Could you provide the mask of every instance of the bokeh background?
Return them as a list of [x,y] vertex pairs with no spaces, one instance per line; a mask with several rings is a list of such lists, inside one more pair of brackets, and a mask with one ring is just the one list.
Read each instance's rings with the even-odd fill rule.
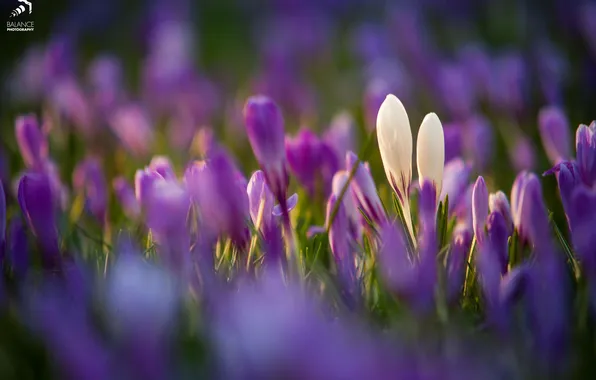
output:
[[[407,108],[414,137],[424,115],[436,111],[444,125],[449,157],[461,155],[474,164],[474,175],[483,174],[491,191],[501,189],[508,194],[516,174],[523,169],[541,173],[551,168],[538,131],[538,114],[544,106],[559,106],[567,116],[571,135],[580,123],[589,124],[596,116],[596,2],[587,0],[423,0],[401,1],[351,0],[187,1],[183,0],[119,1],[114,0],[56,1],[33,0],[35,32],[0,32],[0,176],[7,189],[24,167],[14,137],[14,119],[22,113],[38,114],[50,136],[50,149],[64,182],[70,183],[76,164],[89,155],[100,157],[108,181],[120,176],[132,180],[137,169],[147,165],[153,155],[166,154],[180,173],[189,160],[203,156],[205,141],[214,136],[232,151],[245,176],[258,167],[246,138],[241,112],[246,97],[260,92],[271,96],[281,107],[290,136],[307,127],[323,138],[330,125],[353,124],[356,132],[346,148],[361,152],[374,126],[377,109],[387,93],[395,93]],[[28,363],[38,363],[28,373],[33,379],[49,374],[48,360],[20,325],[7,318],[0,330],[0,357],[0,368],[27,368]],[[392,203],[376,144],[367,159],[384,202]],[[560,225],[565,223],[553,176],[543,179],[544,196]],[[136,119],[125,128],[112,119],[123,106],[139,107],[147,118]],[[125,220],[120,206],[112,195],[109,212],[116,226]],[[15,0],[1,0],[0,17],[6,18],[19,3]],[[324,208],[313,208],[310,222],[323,224]],[[313,204],[324,204],[327,194],[314,194]],[[188,351],[204,353],[202,347],[192,347]],[[300,186],[293,180],[293,191]]]

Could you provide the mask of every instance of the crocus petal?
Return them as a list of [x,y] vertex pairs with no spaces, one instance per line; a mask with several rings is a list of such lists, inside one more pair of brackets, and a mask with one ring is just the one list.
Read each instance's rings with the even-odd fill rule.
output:
[[419,177],[419,181],[424,180],[429,180],[435,183],[438,192],[442,191],[442,184],[445,159],[445,147],[443,130],[441,122],[435,113],[429,113],[424,118],[418,134],[417,147],[417,161]]
[[449,209],[450,213],[453,213],[458,204],[465,194],[471,171],[471,166],[467,164],[460,158],[455,158],[445,165],[444,177],[442,189],[439,199],[444,201],[447,195],[449,198]]
[[596,179],[596,121],[589,125],[591,126],[581,125],[579,126],[576,132],[576,160],[580,176],[585,184],[591,187],[594,183]]
[[505,274],[507,270],[509,260],[508,253],[508,234],[506,222],[502,214],[498,212],[492,212],[487,219],[487,240],[491,247],[492,251],[497,257],[499,261],[499,266],[501,274]]
[[348,152],[346,156],[346,166],[350,172],[354,169],[354,165],[358,165],[350,185],[353,195],[357,202],[359,208],[361,209],[368,219],[378,225],[382,225],[388,220],[379,197],[373,180],[369,171],[364,166],[362,163],[358,163],[358,157],[352,152]]
[[389,94],[386,98],[379,110],[377,118],[377,136],[382,160],[388,180],[405,210],[407,206],[408,215],[409,217],[409,196],[408,191],[411,181],[412,173],[412,138],[410,125],[407,113],[401,101],[396,96]]
[[[297,206],[298,200],[298,195],[299,194],[295,193],[288,198],[286,202],[287,204],[287,211],[290,212]],[[281,205],[278,204],[273,207],[272,214],[277,217],[281,217],[283,214]]]
[[[259,170],[252,175],[247,187],[247,192],[249,201],[250,213],[254,225],[261,228],[270,223],[273,210],[274,201],[274,197],[266,184],[263,172]],[[259,212],[262,207],[261,214]]]
[[176,175],[174,171],[173,166],[169,158],[165,156],[156,156],[152,158],[152,159],[149,165],[149,169],[157,173],[167,180],[176,180]]
[[462,293],[466,273],[468,256],[472,240],[470,232],[463,230],[455,234],[451,246],[447,259],[446,267],[447,273],[447,298],[449,303],[453,303],[457,302]]

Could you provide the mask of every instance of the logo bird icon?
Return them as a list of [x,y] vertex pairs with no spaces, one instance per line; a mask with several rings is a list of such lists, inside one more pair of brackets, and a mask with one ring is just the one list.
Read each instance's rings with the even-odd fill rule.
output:
[[[25,7],[24,5],[20,5],[11,13],[11,17],[15,17],[25,12]],[[29,9],[29,14],[33,13],[32,12],[32,4],[30,1],[24,0],[19,0],[17,1],[27,5]]]

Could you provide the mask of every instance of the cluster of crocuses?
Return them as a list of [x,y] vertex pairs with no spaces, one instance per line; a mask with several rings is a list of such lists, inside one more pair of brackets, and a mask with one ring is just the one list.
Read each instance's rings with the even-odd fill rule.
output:
[[[501,190],[490,194],[483,176],[469,185],[470,165],[457,157],[445,162],[446,143],[441,122],[434,112],[424,117],[418,132],[416,155],[418,184],[412,185],[412,134],[408,115],[399,98],[388,94],[378,110],[376,134],[387,179],[394,192],[397,217],[381,201],[367,164],[348,150],[344,165],[317,172],[325,184],[322,191],[328,196],[325,226],[311,228],[307,236],[299,236],[292,213],[302,213],[297,197],[288,193],[291,172],[311,193],[316,179],[301,177],[298,156],[311,157],[309,150],[322,144],[316,137],[297,150],[286,140],[283,115],[273,100],[261,95],[248,98],[242,110],[248,138],[260,167],[247,181],[226,149],[210,138],[204,160],[189,163],[181,179],[167,157],[155,157],[146,168],[136,171],[133,188],[126,178],[116,178],[112,185],[125,215],[146,225],[148,251],[156,252],[161,265],[151,264],[136,247],[135,231],[107,251],[117,254],[114,260],[108,259],[98,288],[68,236],[60,217],[69,204],[67,187],[62,183],[49,152],[47,138],[33,115],[17,118],[16,140],[27,168],[8,195],[15,194],[22,213],[13,215],[5,238],[6,209],[3,195],[0,209],[2,260],[10,282],[1,281],[4,307],[14,308],[52,353],[58,370],[67,378],[104,379],[116,377],[161,379],[196,371],[224,378],[276,378],[289,375],[299,378],[383,378],[391,374],[410,377],[485,376],[503,371],[521,377],[528,368],[549,371],[569,370],[573,304],[573,283],[585,278],[591,301],[596,287],[596,271],[592,227],[596,221],[596,196],[592,190],[596,175],[596,124],[579,126],[576,139],[577,158],[570,162],[568,123],[559,109],[545,108],[538,117],[543,142],[553,163],[574,244],[572,250],[561,236],[556,241],[537,175],[522,171],[515,180],[509,200]],[[481,316],[481,327],[499,339],[482,352],[467,352],[467,338],[455,336],[443,339],[446,346],[434,351],[428,334],[413,332],[416,344],[391,336],[389,326],[398,321],[416,332],[436,322],[451,326],[451,317],[465,311]],[[108,229],[107,202],[109,188],[98,160],[90,158],[80,163],[73,172],[72,189],[85,199],[85,209],[103,229]],[[211,360],[195,365],[176,357],[176,340],[186,299],[202,316],[192,323],[212,349]],[[305,262],[314,232],[327,234],[332,264],[326,270],[318,261]],[[391,322],[378,332],[362,322],[368,314],[398,307]],[[509,356],[520,352],[539,363],[536,367]],[[104,306],[98,316],[91,306],[95,301]],[[412,212],[411,198],[416,198],[416,212]],[[42,283],[30,280],[41,273]],[[39,260],[43,271],[34,270]],[[499,357],[491,364],[487,357]]]

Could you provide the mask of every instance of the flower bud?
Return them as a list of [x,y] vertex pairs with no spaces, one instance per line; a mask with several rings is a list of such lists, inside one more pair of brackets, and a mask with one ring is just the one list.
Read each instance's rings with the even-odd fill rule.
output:
[[538,117],[538,123],[542,142],[550,162],[554,165],[560,161],[567,159],[571,156],[570,147],[569,124],[566,116],[560,108],[554,106],[541,108]]
[[435,113],[429,113],[424,118],[418,133],[417,148],[417,162],[420,185],[424,179],[434,182],[438,194],[440,194],[442,187],[443,174],[445,159],[444,149],[445,149],[443,130],[441,122]]
[[479,176],[473,188],[472,203],[473,228],[477,241],[482,242],[484,238],[485,231],[484,231],[486,219],[488,214],[488,193],[483,176]]

